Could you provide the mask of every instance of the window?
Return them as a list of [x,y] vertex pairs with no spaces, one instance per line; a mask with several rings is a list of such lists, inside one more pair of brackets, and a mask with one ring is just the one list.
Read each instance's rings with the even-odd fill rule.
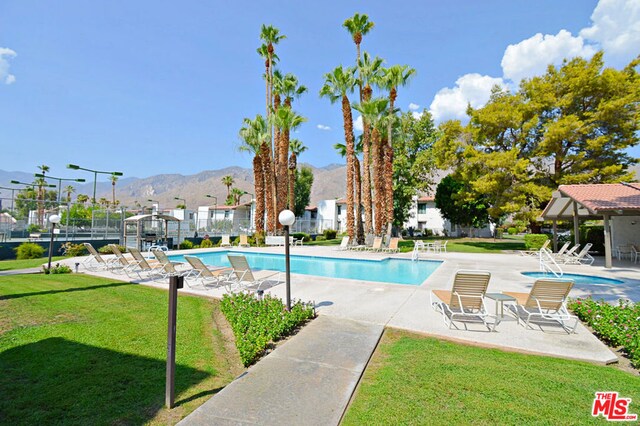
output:
[[337,208],[337,215],[340,216],[341,214],[341,209],[342,211],[341,205],[338,205]]
[[424,203],[419,203],[418,206],[418,214],[426,214],[427,212],[427,205]]
[[224,218],[227,219],[229,218],[230,214],[230,212],[229,211],[225,211],[224,214]]

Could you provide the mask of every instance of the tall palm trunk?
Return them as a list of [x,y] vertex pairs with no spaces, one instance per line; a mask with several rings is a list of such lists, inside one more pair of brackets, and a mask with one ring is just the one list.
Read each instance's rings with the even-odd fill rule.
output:
[[361,194],[362,184],[360,166],[360,162],[356,156],[354,156],[355,199],[356,209],[355,217],[356,231],[356,239],[359,244],[364,244],[364,231],[362,219],[362,203]]
[[260,155],[262,153],[256,153],[253,160],[254,180],[254,184],[256,200],[254,223],[255,228],[257,233],[264,233],[265,223],[265,179],[262,159]]
[[385,198],[384,205],[386,209],[385,214],[385,223],[383,226],[387,229],[386,233],[390,233],[393,222],[394,211],[393,198],[393,150],[389,144],[384,144],[383,148],[384,164],[384,169],[383,176]]
[[[373,226],[371,176],[371,130],[367,121],[363,118],[363,165],[362,170],[363,182],[362,186],[364,210],[364,229],[367,234],[373,233]],[[370,100],[372,89],[368,84],[364,90],[364,100],[366,101]]]
[[288,209],[293,211],[295,207],[295,185],[296,177],[295,175],[297,167],[297,156],[293,151],[289,158],[288,168],[289,173],[288,174]]
[[116,200],[115,193],[115,182],[112,182],[112,203],[115,207]]
[[380,135],[378,129],[374,127],[372,131],[372,147],[373,169],[374,202],[375,206],[375,221],[374,231],[376,235],[381,235],[383,226],[385,220],[386,212],[384,204],[384,188],[382,180],[383,162]]
[[276,221],[274,205],[273,203],[274,199],[274,184],[275,178],[271,158],[271,148],[265,143],[263,143],[260,150],[264,173],[265,191],[266,221],[266,229],[267,233],[272,234],[275,232],[276,226]]
[[44,189],[42,184],[38,186],[38,190],[37,213],[37,220],[38,224],[41,228],[44,227]]
[[353,161],[355,157],[355,151],[353,129],[353,123],[350,103],[348,98],[345,94],[342,98],[342,108],[344,124],[344,128],[346,147],[346,153],[347,165],[346,169],[347,175],[346,189],[347,207],[347,221],[346,226],[348,235],[350,240],[354,240],[354,169]]
[[[279,155],[276,179],[276,214],[286,209],[287,204],[288,182],[288,173],[287,160],[289,140],[289,130],[285,128],[280,130],[280,138],[278,151]],[[282,228],[278,221],[276,225],[278,229]]]

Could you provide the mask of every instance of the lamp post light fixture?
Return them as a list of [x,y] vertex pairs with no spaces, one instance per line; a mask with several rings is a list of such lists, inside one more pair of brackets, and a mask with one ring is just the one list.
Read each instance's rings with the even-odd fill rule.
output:
[[284,226],[285,240],[284,245],[285,249],[286,287],[286,307],[289,312],[291,309],[290,280],[290,248],[289,227],[295,223],[295,214],[290,210],[284,210],[279,213],[278,219],[280,223]]
[[[160,204],[158,200],[149,199],[146,201],[153,203],[152,206],[152,210],[153,208],[153,204],[155,204],[159,207],[157,207],[157,211],[159,214],[159,210]],[[153,213],[153,210],[152,211]]]
[[[23,185],[29,187],[31,187],[40,186],[34,183],[28,183],[20,182],[15,180],[11,180],[10,183],[16,185]],[[45,188],[54,188],[57,186],[53,184],[47,184],[42,186]]]
[[106,174],[114,176],[123,176],[122,172],[113,171],[113,172],[93,170],[94,169],[84,168],[74,164],[66,164],[68,169],[88,171],[94,173],[94,179],[93,192],[92,203],[95,204],[96,200],[95,198],[96,192],[97,174]]
[[182,204],[184,208],[185,211],[186,209],[186,199],[178,197],[174,197],[175,200],[178,200],[183,202],[183,204]]
[[58,203],[62,202],[61,201],[61,193],[62,181],[70,181],[83,183],[87,181],[86,180],[82,178],[75,179],[67,178],[61,178],[49,176],[46,175],[41,173],[37,173],[33,176],[40,178],[44,178],[44,179],[48,178],[51,179],[58,180]]
[[53,214],[55,215],[51,215],[48,219],[51,226],[51,233],[49,249],[48,258],[48,262],[47,273],[50,273],[51,269],[51,265],[53,249],[54,237],[56,225],[61,221],[61,217],[59,215]]

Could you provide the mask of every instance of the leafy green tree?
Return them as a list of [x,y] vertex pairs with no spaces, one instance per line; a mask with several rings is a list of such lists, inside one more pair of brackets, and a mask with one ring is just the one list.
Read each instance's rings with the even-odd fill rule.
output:
[[482,199],[469,201],[459,196],[464,186],[462,182],[456,181],[450,174],[441,180],[436,189],[435,200],[435,205],[440,211],[441,215],[455,225],[466,226],[470,226],[476,228],[482,228],[488,223],[489,217],[487,209],[487,205]]
[[309,204],[311,191],[314,179],[312,169],[306,166],[302,166],[296,170],[295,189],[295,195],[294,212],[297,217],[303,216],[305,209]]
[[495,87],[489,101],[483,108],[467,110],[471,121],[464,127],[458,122],[448,122],[441,125],[442,136],[436,144],[439,165],[444,168],[453,167],[456,180],[465,183],[460,197],[469,200],[482,198],[489,203],[489,214],[494,220],[512,212],[518,218],[532,220],[539,215],[540,209],[560,184],[619,182],[632,179],[628,167],[637,161],[626,154],[626,149],[638,144],[640,132],[640,77],[637,71],[640,57],[621,70],[603,67],[602,51],[589,60],[578,58],[564,61],[560,67],[550,66],[544,75],[521,82],[519,89],[513,93]]
[[393,191],[394,227],[400,227],[407,221],[414,196],[421,192],[429,191],[433,183],[433,172],[435,168],[435,161],[433,153],[433,146],[438,134],[431,115],[428,111],[423,111],[421,116],[417,117],[411,112],[406,112],[401,115],[394,130],[393,183]]
[[[15,206],[16,212],[15,217],[18,219],[27,219],[29,215],[29,211],[33,210],[38,211],[39,207],[42,206],[43,210],[51,208],[56,205],[57,196],[57,192],[54,190],[47,191],[43,189],[41,193],[37,187],[28,187],[16,193]],[[42,193],[42,198],[38,197]]]

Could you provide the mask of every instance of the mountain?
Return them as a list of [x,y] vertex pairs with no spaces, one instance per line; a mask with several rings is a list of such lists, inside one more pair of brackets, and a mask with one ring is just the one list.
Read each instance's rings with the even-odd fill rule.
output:
[[[234,178],[234,186],[249,193],[253,192],[253,170],[239,167],[229,167],[224,169],[203,171],[194,175],[164,174],[143,178],[121,178],[116,185],[116,197],[122,205],[135,206],[137,201],[140,205],[151,205],[149,199],[160,202],[161,208],[174,207],[183,201],[175,200],[175,196],[186,200],[187,208],[194,208],[201,205],[214,205],[214,199],[205,196],[210,195],[217,197],[217,205],[223,205],[228,191],[221,181],[223,176],[230,175]],[[315,205],[318,201],[326,199],[343,198],[345,195],[346,165],[332,164],[318,168],[307,164],[303,164],[312,169],[314,176],[310,204]],[[11,187],[10,180],[17,180],[23,182],[33,182],[33,174],[21,172],[9,172],[0,170],[0,186]],[[112,185],[107,182],[98,182],[96,186],[96,198],[111,198]],[[77,189],[72,198],[81,193],[91,196],[93,191],[93,182],[89,176],[87,183],[72,185]],[[636,174],[636,178],[640,178],[640,165],[636,165],[631,168]],[[2,199],[10,197],[9,191],[0,189]],[[446,172],[438,172],[435,179],[436,183],[444,176]],[[242,202],[249,202],[249,195],[241,197]],[[70,182],[62,181],[63,188]]]

